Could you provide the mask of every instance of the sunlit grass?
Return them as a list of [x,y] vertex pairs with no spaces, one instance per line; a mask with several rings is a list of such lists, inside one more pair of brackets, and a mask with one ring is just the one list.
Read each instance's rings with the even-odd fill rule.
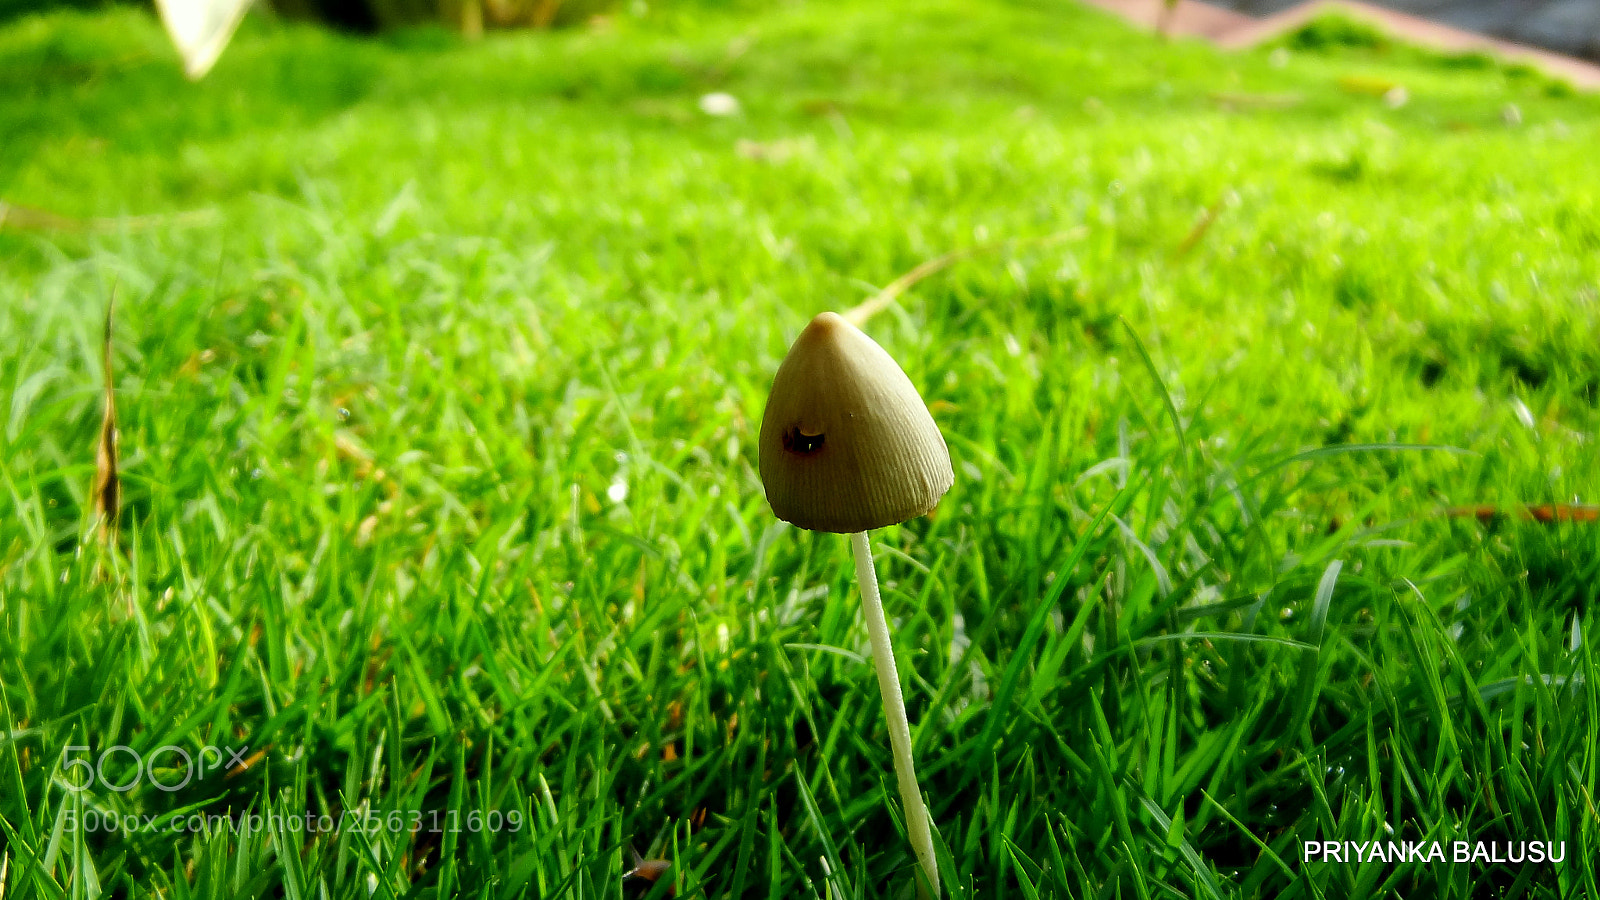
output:
[[[0,199],[84,221],[83,230],[0,227],[0,854],[9,858],[9,896],[640,897],[629,848],[674,864],[652,895],[893,897],[915,866],[902,830],[847,549],[842,540],[780,526],[754,475],[754,439],[771,373],[804,322],[859,301],[924,258],[1001,239],[1083,229],[1083,237],[982,255],[922,282],[867,327],[919,384],[951,448],[958,481],[935,516],[875,534],[918,762],[956,897],[1597,895],[1596,732],[1590,615],[1600,577],[1600,529],[1519,519],[1521,505],[1596,501],[1600,385],[1600,103],[1517,69],[1352,46],[1224,55],[1192,43],[1161,44],[1071,4],[789,5],[759,16],[684,10],[618,17],[604,30],[493,36],[478,46],[428,32],[368,42],[250,21],[214,73],[189,86],[153,20],[134,11],[21,19],[0,29]],[[84,538],[98,424],[99,319],[113,290],[126,503],[114,553]],[[1303,863],[1305,840],[1566,841],[1563,865]],[[169,746],[249,749],[250,766],[166,789],[81,784],[86,758],[113,784],[183,781]],[[262,815],[262,827],[199,834],[143,826],[145,816]],[[117,226],[114,218],[210,210],[211,220]],[[137,814],[136,833],[87,833],[100,813]],[[709,90],[739,98],[743,112],[723,119],[701,114]],[[1445,511],[1488,503],[1512,514],[1484,523]],[[1408,102],[1394,109],[1367,88],[1403,85]]]

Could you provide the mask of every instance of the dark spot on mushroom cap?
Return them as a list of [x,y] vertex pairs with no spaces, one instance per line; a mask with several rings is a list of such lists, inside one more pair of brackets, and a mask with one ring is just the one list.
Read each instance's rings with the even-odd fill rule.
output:
[[809,455],[819,450],[823,445],[825,438],[825,434],[819,433],[814,435],[805,433],[798,426],[786,431],[783,436],[783,445],[785,450],[802,455]]
[[916,390],[900,366],[868,336],[836,314],[822,312],[798,337],[775,374],[759,433],[758,468],[769,504],[777,517],[805,529],[853,533],[898,523],[929,512],[954,481],[945,441]]

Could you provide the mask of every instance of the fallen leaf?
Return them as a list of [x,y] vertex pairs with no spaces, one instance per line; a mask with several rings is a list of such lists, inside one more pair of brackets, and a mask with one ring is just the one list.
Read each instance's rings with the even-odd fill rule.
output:
[[[631,869],[623,874],[623,878],[637,878],[654,883],[667,873],[671,866],[670,861],[663,859],[643,859],[631,845],[629,849],[633,864]],[[668,896],[675,896],[675,887],[668,889]]]

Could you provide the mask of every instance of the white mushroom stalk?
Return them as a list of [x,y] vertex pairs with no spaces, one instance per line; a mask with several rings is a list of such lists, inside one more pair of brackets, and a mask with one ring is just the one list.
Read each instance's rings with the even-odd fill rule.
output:
[[863,599],[863,609],[872,647],[874,663],[889,731],[891,751],[909,839],[934,896],[939,896],[939,879],[934,855],[929,814],[923,802],[915,773],[908,718],[893,655],[887,623],[879,591],[867,532],[858,532],[851,535],[857,577]]
[[930,820],[915,777],[909,725],[866,532],[929,513],[954,481],[947,447],[919,394],[895,361],[864,333],[833,312],[818,315],[794,343],[776,375],[763,418],[758,446],[760,473],[770,506],[779,518],[806,529],[850,534],[876,671],[889,730],[891,750],[909,838],[926,882],[919,882],[919,895],[940,897]]

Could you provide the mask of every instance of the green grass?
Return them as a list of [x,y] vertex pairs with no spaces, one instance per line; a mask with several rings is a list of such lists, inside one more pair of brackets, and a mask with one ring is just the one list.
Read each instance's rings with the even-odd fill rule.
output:
[[[61,12],[0,25],[0,197],[82,220],[212,209],[210,220],[0,234],[0,727],[0,852],[8,897],[638,897],[628,847],[674,863],[650,896],[897,897],[912,872],[845,541],[777,524],[754,472],[755,430],[776,363],[811,314],[852,305],[925,258],[987,241],[1084,229],[1078,240],[978,256],[922,283],[868,327],[921,387],[950,445],[958,480],[936,515],[874,534],[924,781],[953,897],[1598,897],[1596,600],[1600,526],[1446,517],[1449,505],[1595,501],[1600,410],[1600,102],[1520,69],[1341,38],[1340,28],[1239,56],[1146,37],[1069,2],[787,4],[758,15],[669,8],[601,30],[495,36],[474,46],[428,31],[365,42],[253,19],[204,83],[187,85],[155,22],[137,11]],[[1564,840],[1561,865],[1303,862],[1304,840]],[[89,538],[102,313],[112,293],[126,502],[114,551]],[[275,816],[255,829],[87,831],[98,814]],[[181,756],[249,747],[249,768],[183,781]],[[289,820],[350,812],[380,827],[296,831]],[[711,89],[736,94],[744,114],[715,120],[695,105]],[[1404,85],[1409,102],[1392,109],[1370,86]],[[106,783],[69,791],[101,758]]]

